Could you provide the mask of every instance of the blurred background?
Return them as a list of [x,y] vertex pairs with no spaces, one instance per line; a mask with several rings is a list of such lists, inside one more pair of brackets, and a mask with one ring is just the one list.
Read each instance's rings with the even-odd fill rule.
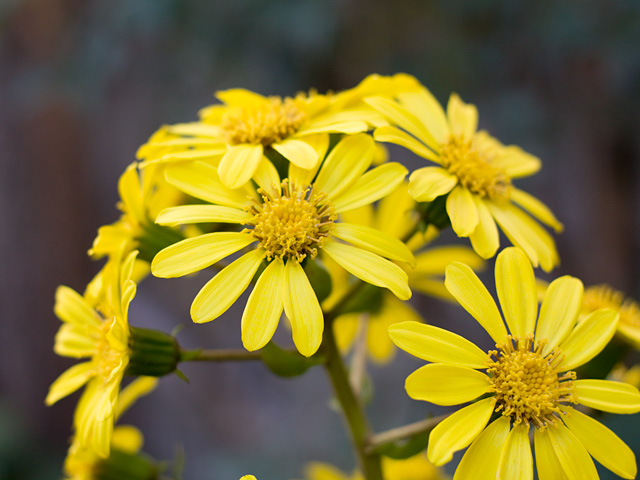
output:
[[[444,103],[452,91],[479,107],[480,125],[505,143],[517,144],[544,160],[542,172],[517,184],[548,204],[567,228],[557,239],[562,264],[552,275],[575,274],[588,285],[604,282],[640,298],[640,3],[636,0],[561,0],[556,2],[380,0],[237,0],[230,2],[204,0],[0,0],[0,479],[60,479],[77,394],[47,409],[43,404],[48,385],[73,362],[55,356],[51,349],[59,322],[52,312],[55,287],[61,283],[81,291],[101,266],[85,256],[99,226],[116,221],[117,180],[141,144],[162,124],[195,120],[198,109],[213,102],[213,91],[239,86],[267,94],[289,95],[314,87],[321,92],[352,87],[369,74],[412,73]],[[252,472],[261,480],[301,478],[303,465],[312,459],[331,462],[350,472],[354,463],[339,415],[331,409],[328,382],[321,368],[289,381],[271,375],[261,364],[185,365],[190,385],[174,376],[162,379],[159,390],[139,402],[122,421],[140,426],[147,437],[144,450],[159,459],[172,459],[181,449],[186,453],[185,480],[235,479]],[[131,324],[169,330],[182,323],[186,326],[177,338],[186,347],[241,347],[237,309],[213,323],[195,327],[188,318],[189,303],[210,273],[183,280],[150,280],[142,284],[132,305]],[[369,408],[376,432],[423,418],[430,407],[405,397],[404,377],[422,363],[401,353],[389,368],[372,367],[376,395]],[[464,330],[473,321],[466,313],[426,298],[415,301],[427,321]],[[636,415],[607,421],[638,454],[640,418]],[[285,330],[282,343],[291,342]]]

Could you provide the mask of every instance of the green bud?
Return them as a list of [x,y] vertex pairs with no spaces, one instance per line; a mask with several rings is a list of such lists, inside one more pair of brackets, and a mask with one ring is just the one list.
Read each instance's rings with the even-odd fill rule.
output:
[[446,201],[448,194],[437,197],[432,202],[421,202],[417,204],[416,208],[420,214],[422,227],[426,230],[428,225],[432,224],[441,231],[451,225],[449,217],[446,210]]
[[180,348],[175,338],[169,334],[155,330],[135,327],[130,327],[131,332],[129,340],[130,354],[129,363],[125,372],[127,375],[159,377],[171,373],[175,371],[180,358]]

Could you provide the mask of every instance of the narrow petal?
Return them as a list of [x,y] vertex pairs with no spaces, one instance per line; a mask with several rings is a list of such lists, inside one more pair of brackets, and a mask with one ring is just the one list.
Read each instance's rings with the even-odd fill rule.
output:
[[452,332],[437,327],[416,322],[403,322],[389,326],[389,335],[396,346],[421,359],[437,363],[448,363],[478,369],[486,368],[487,354],[470,341]]
[[253,175],[253,180],[257,183],[259,187],[275,196],[279,196],[281,192],[281,179],[275,167],[267,157],[263,156],[262,159]]
[[569,413],[561,418],[566,425],[588,451],[597,461],[620,477],[627,479],[635,479],[637,472],[636,459],[632,450],[613,432],[601,423],[572,408]]
[[290,138],[278,143],[272,145],[271,147],[291,162],[302,168],[309,169],[314,167],[318,163],[319,157],[318,152],[311,146],[304,141]]
[[637,388],[629,384],[605,380],[574,380],[575,390],[578,397],[578,403],[595,409],[607,412],[626,414],[637,413],[640,409],[640,393]]
[[356,247],[339,243],[336,241],[329,241],[324,245],[323,249],[329,256],[346,270],[355,276],[368,283],[391,290],[396,296],[402,300],[408,300],[411,296],[411,291],[408,285],[408,277],[405,271],[395,264],[379,256]]
[[393,296],[387,295],[383,297],[383,304],[381,310],[370,316],[367,327],[367,346],[369,354],[374,361],[381,364],[389,362],[393,357],[396,350],[389,336],[388,330],[389,326],[402,321],[413,321],[422,322],[421,317],[411,307],[408,302],[404,302],[399,300]]
[[439,405],[456,405],[472,401],[487,392],[489,385],[489,379],[485,374],[471,368],[457,365],[434,363],[423,366],[408,376],[405,382],[405,389],[410,397],[417,400],[422,400]]
[[184,151],[174,152],[168,153],[159,158],[145,161],[144,167],[147,167],[153,164],[168,162],[193,161],[196,160],[209,161],[209,160],[217,162],[226,152],[228,148],[226,144],[218,144],[215,148],[199,149],[191,149]]
[[325,193],[332,199],[339,196],[358,180],[371,164],[375,152],[374,143],[370,136],[363,134],[344,138],[334,147],[322,166],[314,183],[314,188]]
[[89,334],[86,327],[80,327],[74,324],[66,323],[59,328],[55,338],[54,352],[59,355],[75,358],[90,357],[96,352],[98,341],[95,336]]
[[218,204],[241,209],[247,204],[246,194],[241,190],[232,190],[224,186],[219,177],[216,167],[202,162],[193,162],[186,165],[172,165],[168,167],[165,172],[165,176],[168,182],[187,194],[214,204]]
[[454,453],[468,446],[482,431],[486,426],[494,409],[494,398],[487,398],[468,406],[452,414],[437,425],[432,431],[429,437],[427,453],[429,460],[437,466],[443,465],[451,460]]
[[607,344],[611,339],[615,333],[619,317],[619,315],[614,309],[601,309],[592,313],[583,321],[577,325],[566,339],[558,346],[564,355],[563,362],[561,368],[565,370],[571,370],[585,363],[597,355]]
[[372,203],[387,195],[397,188],[404,179],[407,173],[407,169],[399,163],[391,162],[379,166],[369,171],[363,175],[342,194],[333,200],[336,213],[340,213]]
[[454,232],[460,237],[468,237],[475,229],[479,222],[479,216],[476,204],[470,191],[458,184],[450,193],[446,200],[446,210],[451,222]]
[[441,276],[445,274],[446,268],[449,264],[455,261],[463,264],[473,269],[479,270],[484,267],[484,262],[473,250],[466,246],[458,245],[450,246],[434,246],[416,255],[416,265],[411,273],[417,276]]
[[554,426],[549,426],[547,430],[551,443],[559,461],[563,468],[566,475],[569,480],[598,480],[599,477],[594,464],[589,454],[586,449],[582,444],[561,422]]
[[260,276],[253,290],[250,295],[241,320],[242,340],[246,349],[252,351],[262,348],[271,340],[283,311],[284,264],[281,260],[277,259],[271,262]]
[[289,164],[288,179],[298,185],[310,185],[315,177],[319,169],[322,164],[329,146],[329,134],[319,134],[317,135],[305,136],[304,141],[315,149],[318,155],[319,160],[314,167],[307,169],[302,168],[293,163]]
[[135,162],[127,168],[120,178],[118,184],[118,190],[123,204],[127,212],[133,216],[138,221],[147,221],[146,209],[143,202],[141,186]]
[[191,317],[195,323],[201,323],[213,320],[223,314],[237,299],[245,290],[251,281],[261,263],[264,256],[264,250],[257,249],[250,251],[227,266],[206,283],[194,299],[191,308]]
[[423,89],[415,92],[401,92],[398,96],[400,103],[418,118],[421,122],[428,130],[436,141],[440,144],[445,144],[448,140],[450,132],[445,112],[441,105],[427,89]]
[[257,93],[246,89],[238,88],[234,88],[215,92],[215,97],[227,105],[235,107],[254,107],[263,104],[268,103],[268,99]]
[[543,337],[548,341],[544,348],[541,355],[545,356],[564,340],[576,323],[579,314],[582,307],[583,285],[580,280],[567,275],[554,280],[547,289],[541,306],[539,318],[536,330],[536,345]]
[[493,257],[499,248],[499,234],[497,226],[491,214],[484,201],[479,196],[473,196],[478,212],[478,224],[469,237],[473,248],[482,258],[487,259]]
[[531,263],[523,251],[517,248],[511,247],[504,250],[498,255],[495,268],[495,277],[497,293],[504,316],[512,335],[522,338],[529,334],[534,333],[538,304],[534,272]]
[[230,146],[222,158],[218,167],[218,171],[222,184],[231,189],[239,188],[249,181],[254,174],[263,156],[263,149],[262,145],[243,145]]
[[533,480],[533,461],[529,438],[529,428],[520,425],[512,428],[506,440],[501,460],[497,478],[525,480]]
[[338,222],[335,225],[332,235],[363,249],[390,259],[411,264],[415,264],[415,260],[412,253],[404,243],[398,239],[373,228],[364,225],[360,225]]
[[218,223],[234,223],[243,224],[252,217],[246,211],[231,207],[216,205],[184,205],[182,206],[172,207],[162,210],[158,215],[155,222],[161,225],[174,226],[185,224],[213,222]]
[[507,417],[501,416],[483,430],[481,434],[475,439],[463,457],[455,472],[454,480],[496,480],[497,474],[505,444],[510,431],[510,421]]
[[308,357],[316,352],[321,343],[324,325],[324,317],[316,295],[303,268],[297,262],[288,260],[284,269],[285,282],[284,289],[284,310],[291,323],[294,344],[301,354]]
[[100,328],[102,324],[102,320],[97,312],[87,304],[86,300],[79,294],[67,286],[60,285],[56,290],[54,312],[58,318],[65,322],[83,327],[87,327],[92,326],[96,328]]
[[431,201],[437,197],[450,192],[458,184],[458,178],[440,167],[424,167],[413,172],[410,177],[409,192],[414,199],[419,202],[427,202]]
[[167,127],[167,132],[176,135],[184,135],[198,137],[204,137],[219,138],[222,132],[220,127],[215,125],[210,125],[199,122],[191,122],[189,123],[184,123],[171,125]]
[[248,234],[239,232],[214,232],[183,240],[160,251],[154,258],[151,265],[152,272],[155,276],[164,278],[177,277],[192,273],[205,268],[230,255],[254,242],[255,238]]
[[395,127],[391,126],[381,126],[374,131],[374,139],[379,142],[393,143],[394,144],[399,145],[411,151],[421,157],[428,159],[437,163],[441,163],[441,162],[437,154],[432,150],[428,148],[414,137]]
[[484,285],[472,270],[467,265],[453,261],[446,269],[445,284],[447,289],[466,311],[472,315],[489,334],[496,343],[503,343],[508,334],[495,302]]
[[540,159],[524,151],[518,146],[505,146],[495,160],[496,164],[511,178],[519,178],[529,176],[540,170],[542,164]]
[[474,105],[463,102],[458,95],[454,93],[450,96],[447,108],[447,114],[451,133],[455,135],[461,135],[468,139],[477,131],[478,114],[477,109]]
[[562,232],[563,226],[556,218],[549,208],[539,200],[526,192],[513,187],[510,194],[511,200],[522,207],[543,223],[551,227],[557,232]]
[[316,117],[307,125],[300,128],[296,133],[296,137],[305,137],[311,135],[326,133],[338,133],[355,134],[366,131],[368,128],[367,122],[357,119],[352,119],[348,112],[342,112],[345,114],[331,114]]
[[71,367],[61,374],[51,385],[45,401],[46,405],[52,405],[62,398],[74,392],[87,382],[91,376],[95,366],[95,362],[84,362]]
[[559,460],[552,443],[547,429],[540,431],[537,427],[534,431],[534,438],[536,465],[539,480],[568,480],[562,465]]

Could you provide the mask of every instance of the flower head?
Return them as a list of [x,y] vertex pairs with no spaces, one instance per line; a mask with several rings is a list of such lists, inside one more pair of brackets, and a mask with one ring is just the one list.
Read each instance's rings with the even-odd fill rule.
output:
[[478,113],[475,106],[465,103],[455,94],[450,97],[446,113],[427,89],[415,92],[403,92],[397,95],[397,101],[373,96],[365,100],[384,115],[395,126],[383,126],[375,130],[375,140],[401,145],[438,165],[419,169],[413,172],[410,178],[410,194],[419,202],[429,202],[442,195],[447,195],[446,208],[454,230],[459,237],[469,237],[476,252],[484,258],[492,257],[499,248],[498,224],[513,244],[525,251],[532,263],[548,271],[558,264],[558,257],[553,239],[532,217],[560,232],[563,227],[543,203],[513,185],[512,179],[532,175],[540,168],[540,160],[515,146],[505,146],[486,132],[477,130]]
[[322,337],[323,318],[319,303],[302,264],[311,261],[322,251],[351,273],[369,283],[389,289],[402,300],[410,297],[406,272],[387,259],[409,262],[413,260],[412,254],[403,243],[376,230],[339,221],[339,214],[375,201],[392,191],[403,179],[407,171],[400,164],[386,163],[367,172],[375,151],[373,139],[363,134],[345,138],[336,145],[318,171],[301,169],[294,164],[290,165],[288,178],[282,180],[271,164],[264,161],[255,176],[259,188],[248,185],[237,191],[224,186],[215,167],[201,162],[169,166],[166,173],[168,181],[188,194],[211,203],[207,205],[187,205],[164,210],[157,218],[158,223],[168,225],[209,222],[236,224],[240,231],[216,232],[181,241],[159,252],[152,262],[152,274],[161,277],[175,277],[201,270],[249,246],[250,250],[224,268],[200,290],[191,307],[191,317],[198,323],[213,320],[226,311],[247,287],[264,260],[266,264],[247,303],[242,320],[242,336],[245,347],[250,350],[260,349],[271,339],[283,309],[292,324],[294,341],[299,351],[308,356],[317,350]]
[[[613,472],[626,478],[635,478],[636,466],[634,453],[609,429],[572,406],[578,404],[608,412],[633,413],[640,411],[640,392],[630,385],[611,381],[577,379],[573,370],[598,354],[614,335],[619,315],[611,309],[599,309],[581,322],[577,322],[582,304],[583,284],[573,277],[564,276],[551,283],[538,313],[535,279],[530,261],[522,251],[512,247],[498,254],[496,265],[496,288],[504,320],[488,291],[468,266],[455,262],[447,267],[445,285],[458,302],[481,324],[496,344],[496,349],[486,352],[461,336],[433,326],[411,323],[396,324],[389,329],[392,339],[397,346],[420,358],[433,362],[415,371],[406,380],[406,392],[413,398],[441,405],[456,405],[480,399],[456,412],[441,422],[430,434],[428,456],[434,464],[441,465],[451,460],[453,453],[470,445],[456,472],[455,479],[499,478],[533,479],[533,464],[528,434],[533,427],[536,461],[539,478],[543,480],[559,478],[560,471],[568,478],[598,478],[591,456]],[[501,415],[489,424],[494,412]]]

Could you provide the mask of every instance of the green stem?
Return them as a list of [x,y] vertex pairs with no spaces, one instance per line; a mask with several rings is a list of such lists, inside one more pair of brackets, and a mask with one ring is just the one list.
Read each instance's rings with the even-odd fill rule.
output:
[[252,352],[240,349],[225,349],[207,350],[201,349],[199,350],[181,350],[180,355],[180,361],[200,361],[215,362],[238,361],[253,361],[261,359],[261,352],[259,351]]
[[325,367],[334,390],[336,397],[340,404],[345,419],[348,425],[351,436],[359,461],[362,472],[366,480],[383,480],[379,454],[370,454],[365,451],[368,444],[371,431],[361,403],[354,393],[345,367],[337,347],[331,324],[331,322],[326,322],[322,347],[326,358]]
[[427,432],[431,430],[449,415],[445,414],[399,427],[375,434],[370,437],[365,450],[368,454],[378,451],[385,446],[393,443],[399,440],[403,440],[419,434]]

